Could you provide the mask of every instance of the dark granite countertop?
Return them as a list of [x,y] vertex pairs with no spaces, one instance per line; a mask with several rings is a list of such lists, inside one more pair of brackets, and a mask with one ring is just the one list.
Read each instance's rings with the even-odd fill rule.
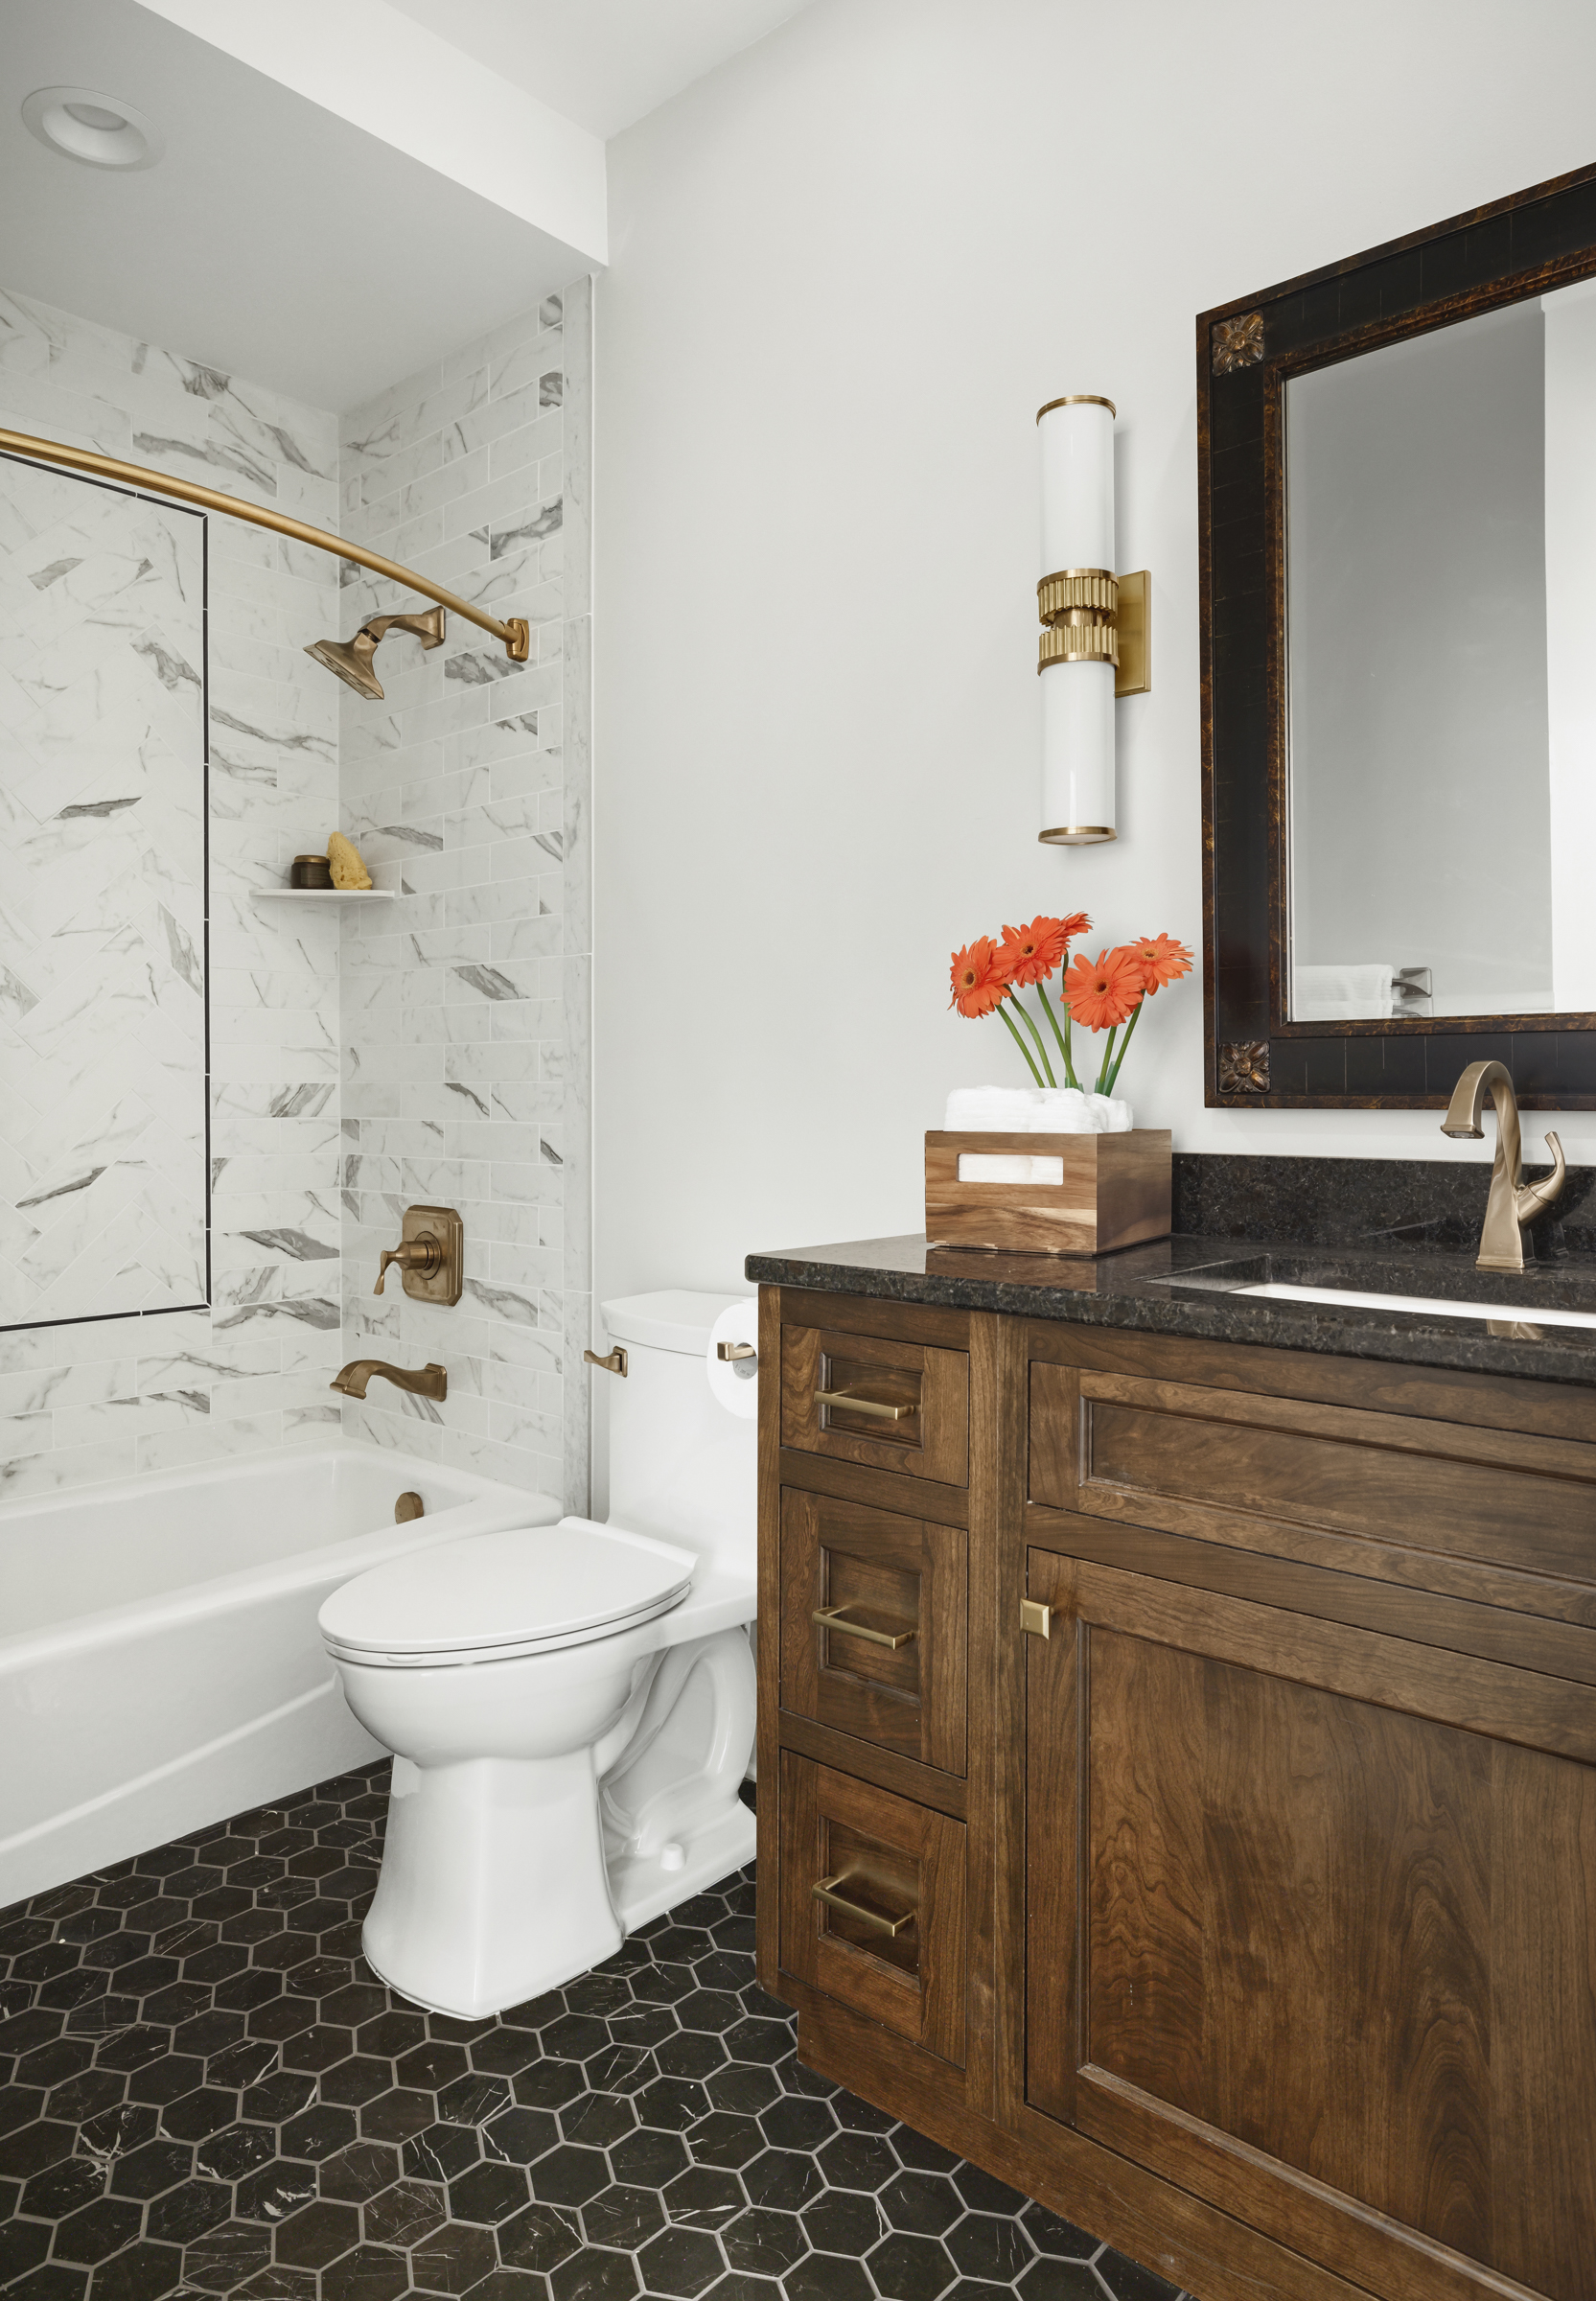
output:
[[[1473,1265],[1490,1167],[1433,1162],[1189,1157],[1176,1157],[1176,1221],[1192,1223],[1164,1241],[1096,1258],[928,1247],[923,1236],[859,1241],[746,1258],[750,1281],[1229,1342],[1587,1384],[1596,1383],[1596,1329],[1547,1320],[1547,1312],[1596,1312],[1596,1259],[1584,1222],[1539,1226],[1528,1242],[1540,1258],[1519,1274],[1482,1273]],[[1245,1290],[1266,1284],[1319,1287],[1485,1305],[1477,1315],[1262,1297]],[[1583,1212],[1596,1180],[1589,1170],[1572,1170],[1563,1213]]]

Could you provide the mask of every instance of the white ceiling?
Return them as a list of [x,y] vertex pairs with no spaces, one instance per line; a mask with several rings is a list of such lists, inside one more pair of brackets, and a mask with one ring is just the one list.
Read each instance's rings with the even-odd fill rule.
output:
[[[575,248],[130,0],[0,0],[0,291],[17,291],[325,408],[344,409],[482,334],[590,267]],[[166,157],[152,170],[124,174],[81,166],[39,145],[21,124],[20,104],[33,89],[48,84],[86,84],[144,108],[167,134]]]
[[808,0],[390,0],[391,5],[600,137],[613,136],[799,12]]

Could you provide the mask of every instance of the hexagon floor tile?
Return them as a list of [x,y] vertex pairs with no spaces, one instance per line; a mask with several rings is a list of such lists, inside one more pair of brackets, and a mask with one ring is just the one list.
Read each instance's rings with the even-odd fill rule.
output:
[[375,1883],[386,1809],[385,1761],[0,1911],[0,2290],[34,2301],[142,2301],[243,2293],[255,2301],[400,2301],[408,2293],[497,2301],[1176,2301],[1173,2287],[798,2064],[791,2014],[753,1982],[752,1869],[644,1928],[602,1966],[541,1999],[475,2023],[423,2013],[378,1984],[359,1953],[360,1921]]

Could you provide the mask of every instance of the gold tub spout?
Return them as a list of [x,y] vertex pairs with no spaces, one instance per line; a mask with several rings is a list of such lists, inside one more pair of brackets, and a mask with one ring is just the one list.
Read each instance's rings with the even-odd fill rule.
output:
[[441,1364],[430,1363],[418,1370],[405,1370],[372,1358],[352,1361],[342,1367],[329,1384],[332,1388],[356,1399],[364,1400],[369,1381],[374,1377],[381,1377],[405,1391],[441,1402],[447,1398],[447,1372]]
[[1481,1122],[1486,1092],[1491,1092],[1497,1117],[1497,1144],[1476,1268],[1522,1272],[1525,1267],[1521,1225],[1555,1201],[1562,1191],[1566,1170],[1564,1155],[1557,1133],[1548,1131],[1545,1140],[1554,1160],[1553,1173],[1527,1186],[1521,1182],[1521,1141],[1519,1114],[1511,1075],[1499,1060],[1470,1063],[1460,1077],[1441,1130],[1453,1138],[1479,1139],[1484,1135]]

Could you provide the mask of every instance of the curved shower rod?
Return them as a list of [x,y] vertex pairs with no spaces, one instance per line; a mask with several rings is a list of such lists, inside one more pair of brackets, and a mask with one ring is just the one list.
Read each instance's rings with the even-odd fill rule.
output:
[[529,624],[522,618],[499,620],[393,560],[285,515],[220,492],[90,451],[0,429],[0,450],[36,462],[56,464],[121,481],[271,529],[342,559],[350,560],[419,593],[501,640],[511,661],[523,663],[529,657]]

